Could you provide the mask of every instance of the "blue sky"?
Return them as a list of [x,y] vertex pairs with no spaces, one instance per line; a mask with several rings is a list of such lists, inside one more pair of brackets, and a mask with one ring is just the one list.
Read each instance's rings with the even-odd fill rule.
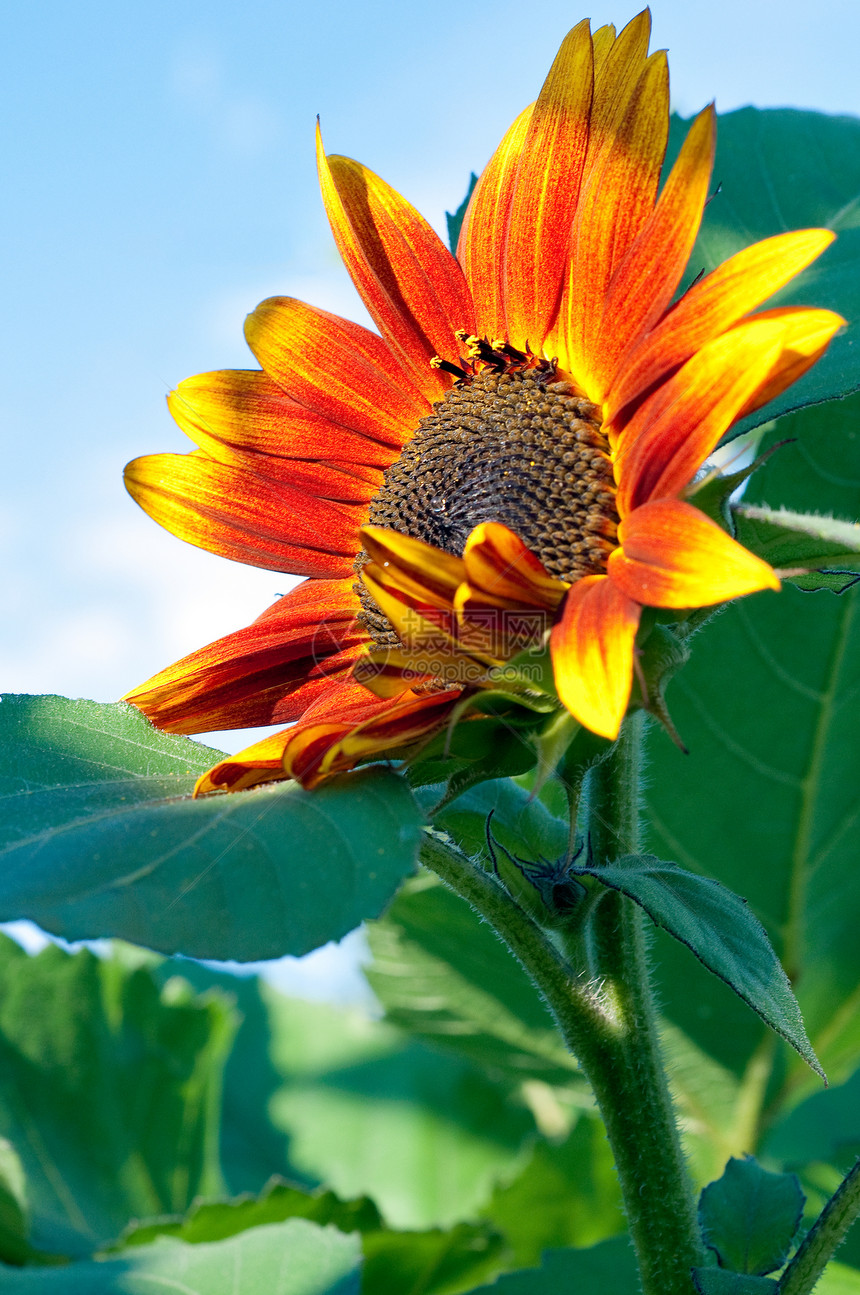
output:
[[[263,296],[288,293],[360,319],[365,317],[335,253],[317,193],[312,128],[319,111],[328,149],[357,156],[398,187],[441,229],[446,209],[458,205],[471,168],[480,169],[513,115],[534,96],[565,31],[588,12],[556,1],[393,4],[220,2],[78,3],[38,0],[6,18],[3,43],[8,197],[0,209],[7,303],[2,337],[4,468],[0,490],[0,539],[3,621],[0,643],[0,687],[6,691],[56,692],[111,700],[170,661],[255,617],[289,581],[204,554],[163,533],[123,494],[122,464],[139,453],[187,447],[165,410],[164,395],[178,380],[199,370],[252,364],[242,338],[243,317]],[[669,46],[675,107],[688,115],[714,96],[721,112],[751,102],[860,113],[856,65],[860,16],[855,0],[777,3],[770,0],[667,0],[654,6],[654,47]],[[589,8],[595,24],[628,21],[637,6],[602,3]]]

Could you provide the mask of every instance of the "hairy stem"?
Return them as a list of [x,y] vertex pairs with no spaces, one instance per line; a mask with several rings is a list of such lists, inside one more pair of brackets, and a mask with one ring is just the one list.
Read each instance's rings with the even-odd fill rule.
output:
[[[571,1052],[577,1057],[595,1092],[615,1159],[631,1235],[637,1255],[644,1295],[692,1295],[691,1269],[702,1261],[692,1190],[687,1177],[657,1039],[655,1011],[648,977],[641,912],[628,899],[609,889],[592,907],[587,932],[572,930],[565,953],[519,907],[498,882],[440,839],[430,836],[422,853],[423,861],[492,924],[541,991]],[[639,723],[629,724],[611,755],[592,771],[589,801],[591,849],[595,858],[604,862],[638,847]]]
[[779,1281],[779,1295],[809,1295],[850,1227],[860,1214],[860,1161],[858,1161],[827,1203]]

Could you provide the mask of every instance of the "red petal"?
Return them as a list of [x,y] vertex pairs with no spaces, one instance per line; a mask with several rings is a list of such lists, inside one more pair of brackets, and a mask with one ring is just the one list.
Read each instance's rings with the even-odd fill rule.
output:
[[540,348],[556,310],[566,264],[571,224],[577,203],[589,140],[589,120],[593,90],[593,51],[588,22],[584,19],[565,38],[535,105],[525,137],[510,208],[507,240],[505,297],[508,341],[521,348],[529,341],[535,350]]
[[411,692],[404,694],[394,703],[389,699],[378,699],[359,684],[345,683],[338,686],[294,727],[284,752],[284,768],[306,786],[314,786],[324,778],[351,768],[362,759],[399,750],[431,734],[442,726],[461,695],[454,691],[417,696]]
[[359,530],[366,517],[367,506],[335,503],[316,498],[285,483],[277,484],[252,472],[214,462],[198,451],[188,455],[164,454],[147,456],[133,461],[125,470],[126,487],[141,507],[167,530],[201,548],[253,566],[311,576],[347,576],[360,547]]
[[561,619],[552,630],[550,644],[556,686],[560,699],[577,720],[595,733],[613,739],[617,736],[628,704],[632,683],[634,642],[640,615],[640,608],[604,576],[589,576],[578,581],[567,594]]
[[668,306],[684,272],[698,232],[708,192],[715,144],[715,111],[709,106],[694,121],[652,213],[614,273],[607,296],[593,361],[602,385],[608,387],[623,351],[652,326]]
[[391,464],[397,453],[396,448],[320,416],[291,398],[270,377],[258,370],[227,370],[196,375],[182,382],[168,397],[169,410],[182,430],[211,457],[228,462],[231,449],[253,452],[288,461],[322,461],[366,480]]
[[459,353],[455,333],[459,328],[474,333],[474,311],[467,284],[459,264],[423,218],[400,195],[369,170],[353,160],[338,156],[326,157],[318,131],[317,155],[322,195],[339,251],[370,313],[385,338],[400,355],[415,385],[431,400],[439,399],[452,384],[447,374],[429,367],[434,354],[456,364]]
[[471,198],[461,229],[458,245],[458,257],[463,267],[475,306],[476,327],[491,340],[506,337],[504,258],[508,217],[520,159],[533,108],[532,104],[519,115],[507,132],[481,176]]
[[605,395],[598,341],[607,292],[614,273],[653,210],[668,133],[668,72],[663,52],[650,56],[622,120],[583,183],[574,229],[567,283],[558,321],[559,349],[563,367],[571,371],[590,399],[600,403]]
[[766,588],[779,589],[781,584],[770,566],[741,546],[694,507],[677,499],[665,499],[644,504],[623,520],[619,528],[621,547],[609,554],[608,575],[622,592],[643,605],[678,609],[708,606]]
[[360,607],[352,579],[335,581],[317,580],[304,582],[265,611],[254,623],[190,654],[127,694],[124,699],[134,704],[160,728],[173,732],[192,733],[286,722],[297,719],[324,689],[330,688],[332,677],[346,676],[366,643],[367,633],[355,620]]
[[340,423],[371,438],[399,448],[414,431],[420,419],[430,412],[426,398],[414,387],[388,345],[369,330],[291,298],[271,298],[260,304],[246,320],[245,331],[248,344],[262,367],[294,399],[333,423]]

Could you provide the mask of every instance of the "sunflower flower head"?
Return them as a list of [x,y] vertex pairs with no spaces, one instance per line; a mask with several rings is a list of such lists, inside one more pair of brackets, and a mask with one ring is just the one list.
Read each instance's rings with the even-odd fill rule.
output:
[[715,143],[715,114],[709,106],[693,120],[673,167],[662,177],[670,118],[665,52],[648,53],[650,18],[646,10],[619,33],[580,22],[565,38],[537,100],[516,118],[474,188],[454,256],[406,200],[359,163],[317,148],[322,195],[339,250],[377,328],[376,333],[290,298],[267,299],[248,318],[245,336],[261,368],[205,374],[182,383],[170,399],[171,412],[198,447],[192,455],[152,455],[128,465],[127,488],[152,517],[186,540],[243,562],[309,577],[250,626],[182,659],[126,697],[165,729],[189,733],[246,725],[293,723],[204,775],[198,790],[235,789],[290,775],[309,785],[367,759],[416,749],[486,698],[532,715],[535,727],[561,712],[601,737],[613,739],[632,700],[650,705],[644,659],[656,612],[665,620],[780,584],[777,573],[696,506],[696,475],[730,426],[774,397],[816,362],[843,321],[829,310],[759,307],[829,246],[829,230],[781,234],[743,250],[676,298],[708,198]]

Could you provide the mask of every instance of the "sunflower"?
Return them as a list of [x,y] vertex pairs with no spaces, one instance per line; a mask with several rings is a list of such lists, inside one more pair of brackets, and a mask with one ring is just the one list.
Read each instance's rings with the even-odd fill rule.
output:
[[235,560],[308,578],[250,625],[184,658],[126,696],[164,730],[187,733],[270,724],[293,724],[210,770],[197,789],[238,788],[291,775],[309,784],[374,755],[407,747],[435,732],[524,645],[509,626],[531,612],[532,639],[548,640],[558,702],[594,733],[613,738],[629,704],[643,608],[685,612],[779,585],[777,574],[694,506],[697,473],[729,426],[794,382],[821,354],[843,321],[830,311],[787,307],[751,313],[819,255],[834,237],[824,229],[781,234],[738,253],[674,301],[708,198],[715,142],[713,107],[694,118],[676,161],[659,187],[670,121],[666,53],[648,53],[650,17],[646,10],[622,30],[576,25],[563,43],[537,100],[516,118],[483,173],[468,204],[455,257],[407,201],[358,162],[318,150],[321,189],[336,243],[379,333],[287,297],[267,299],[247,318],[245,337],[261,369],[207,373],[184,381],[168,399],[173,417],[199,448],[186,455],[158,454],[133,461],[126,470],[127,489],[152,517],[182,539]]

